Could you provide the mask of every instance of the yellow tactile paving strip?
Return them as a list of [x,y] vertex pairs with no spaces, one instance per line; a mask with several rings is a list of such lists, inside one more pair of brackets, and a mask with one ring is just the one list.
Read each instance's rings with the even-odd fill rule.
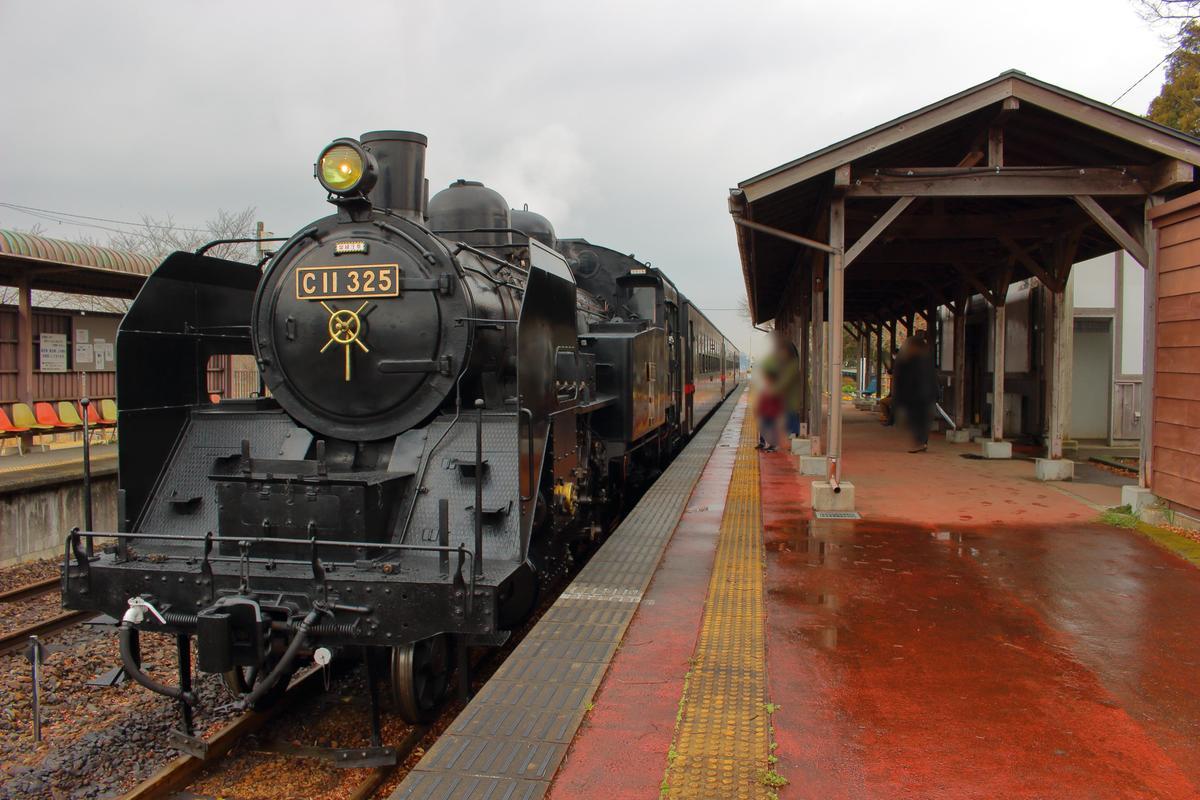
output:
[[770,770],[768,761],[770,736],[767,691],[763,582],[764,565],[758,457],[754,445],[757,435],[751,415],[746,415],[725,506],[700,635],[684,689],[662,790],[664,798],[772,798],[773,790],[764,780]]

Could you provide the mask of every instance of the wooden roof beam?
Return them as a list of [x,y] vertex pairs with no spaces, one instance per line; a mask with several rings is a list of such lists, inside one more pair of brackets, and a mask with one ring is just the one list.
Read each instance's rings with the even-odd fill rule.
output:
[[1147,170],[1137,167],[992,167],[957,168],[899,167],[856,177],[845,191],[851,198],[882,197],[1049,197],[1080,195],[1105,196],[1147,196],[1150,181],[1142,179]]
[[1074,199],[1093,220],[1121,247],[1128,252],[1144,268],[1148,266],[1149,259],[1146,248],[1096,201],[1093,197],[1085,195],[1075,195]]
[[1151,173],[1150,190],[1151,194],[1158,194],[1190,186],[1194,179],[1194,168],[1192,164],[1178,159],[1165,159],[1154,165]]

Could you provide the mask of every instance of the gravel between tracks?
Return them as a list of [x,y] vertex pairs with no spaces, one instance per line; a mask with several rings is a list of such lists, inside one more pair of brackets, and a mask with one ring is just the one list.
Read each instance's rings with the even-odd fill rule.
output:
[[[32,731],[30,664],[20,652],[0,657],[0,800],[23,798],[105,798],[119,795],[179,754],[165,744],[168,731],[177,724],[177,708],[172,702],[130,682],[118,688],[88,687],[85,682],[119,663],[116,635],[110,629],[72,628],[49,637],[50,654],[42,669],[42,743],[34,742]],[[217,677],[200,674],[195,678],[202,708],[196,723],[202,735],[230,718],[234,712],[215,710],[229,701]],[[175,641],[159,634],[142,636],[143,657],[150,671],[166,683],[175,683]]]
[[0,634],[10,634],[21,628],[47,620],[63,613],[61,598],[57,590],[43,595],[13,602],[0,604]]
[[17,564],[0,569],[0,592],[6,592],[60,574],[61,560],[56,558],[51,558]]

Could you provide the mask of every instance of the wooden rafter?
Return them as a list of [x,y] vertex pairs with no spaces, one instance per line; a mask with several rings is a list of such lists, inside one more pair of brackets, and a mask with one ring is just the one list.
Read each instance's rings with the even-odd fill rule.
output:
[[962,276],[964,280],[982,294],[989,303],[995,305],[995,296],[991,287],[990,287],[980,279],[976,272],[960,264],[955,266]]
[[846,252],[844,262],[845,266],[849,267],[858,256],[895,220],[911,205],[916,198],[912,197],[901,197],[890,206]]
[[1092,197],[1085,195],[1075,195],[1074,199],[1093,220],[1120,246],[1132,255],[1135,260],[1145,268],[1150,261],[1145,247]]
[[1028,251],[1012,239],[1008,237],[1000,237],[1000,241],[1006,246],[1019,263],[1053,291],[1058,292],[1063,291],[1063,286],[1058,277],[1049,270],[1044,268],[1030,255]]

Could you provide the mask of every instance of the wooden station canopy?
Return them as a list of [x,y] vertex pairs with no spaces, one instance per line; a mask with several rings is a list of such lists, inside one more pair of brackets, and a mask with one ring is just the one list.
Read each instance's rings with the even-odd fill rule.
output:
[[[1196,188],[1195,166],[1200,164],[1200,140],[1012,70],[988,81],[739,183],[729,197],[753,321],[786,323],[802,309],[829,320],[827,352],[841,353],[842,322],[860,323],[863,330],[945,305],[958,314],[975,293],[1002,309],[1009,284],[1032,276],[1061,294],[1072,263],[1124,248],[1145,268],[1154,266],[1145,212],[1153,204]],[[830,386],[839,378],[829,369]]]

